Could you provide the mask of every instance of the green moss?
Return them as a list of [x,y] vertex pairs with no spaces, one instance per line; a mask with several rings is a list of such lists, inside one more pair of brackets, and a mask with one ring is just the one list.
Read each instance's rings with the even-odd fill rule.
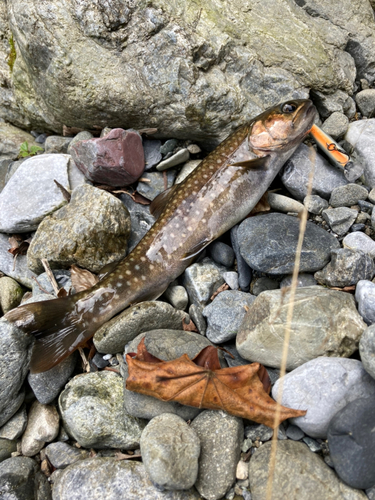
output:
[[11,71],[13,71],[14,64],[17,56],[14,41],[13,34],[12,34],[9,40],[10,52],[7,59],[8,66],[9,66]]

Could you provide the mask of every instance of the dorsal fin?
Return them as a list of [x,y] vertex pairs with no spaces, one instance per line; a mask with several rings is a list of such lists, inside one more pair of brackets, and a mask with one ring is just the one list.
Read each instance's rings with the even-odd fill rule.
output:
[[150,213],[156,218],[158,218],[165,207],[167,203],[171,198],[178,187],[178,185],[174,185],[161,193],[154,199],[150,205]]
[[266,164],[268,160],[270,157],[268,154],[267,156],[244,161],[237,162],[235,163],[231,163],[232,166],[241,166],[251,170],[262,170],[266,168]]

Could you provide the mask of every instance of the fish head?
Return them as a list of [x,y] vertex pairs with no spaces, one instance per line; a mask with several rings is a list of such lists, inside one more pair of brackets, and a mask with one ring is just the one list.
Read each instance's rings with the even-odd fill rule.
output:
[[316,108],[310,100],[306,99],[295,99],[277,105],[268,109],[256,117],[250,128],[249,137],[249,145],[258,156],[262,156],[274,152],[287,151],[293,148],[302,141],[312,128],[316,113]]

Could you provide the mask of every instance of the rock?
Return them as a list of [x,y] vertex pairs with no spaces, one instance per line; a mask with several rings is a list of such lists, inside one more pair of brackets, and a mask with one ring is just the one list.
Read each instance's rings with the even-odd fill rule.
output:
[[356,121],[350,124],[348,131],[345,137],[345,140],[354,147],[354,153],[358,156],[358,160],[364,165],[364,176],[365,184],[371,188],[375,187],[375,119],[364,120]]
[[257,296],[264,291],[269,290],[274,290],[279,288],[279,283],[276,281],[270,278],[266,277],[261,277],[257,279],[256,280],[252,287],[252,295]]
[[350,183],[344,186],[340,186],[336,188],[332,191],[329,203],[333,208],[340,207],[349,207],[358,203],[359,200],[366,200],[368,196],[368,192],[366,188],[357,184]]
[[361,251],[373,258],[375,257],[375,243],[373,239],[365,234],[357,231],[349,234],[343,239],[342,243],[344,248],[347,248],[351,250],[357,251]]
[[375,465],[373,459],[373,454],[375,447],[374,428],[373,417],[375,409],[375,404],[373,398],[358,398],[348,404],[334,415],[329,425],[328,432],[328,441],[331,458],[336,472],[343,481],[354,488],[365,489],[369,488],[375,485]]
[[130,214],[131,222],[131,228],[130,235],[128,241],[128,253],[130,253],[148,231],[154,223],[155,219],[150,213],[149,206],[140,204],[133,201],[129,195],[124,194],[120,196],[120,199],[127,208]]
[[[142,179],[146,179],[146,181],[142,181],[138,182],[137,187],[137,192],[149,200],[153,200],[166,189],[165,186],[163,173],[159,172],[147,172],[142,175]],[[173,186],[176,175],[175,170],[169,170],[166,173],[167,185],[167,189]]]
[[201,152],[202,151],[200,147],[196,144],[189,144],[187,147],[188,151],[192,154],[197,154]]
[[250,288],[250,284],[252,277],[252,273],[251,269],[246,262],[242,256],[240,250],[238,239],[238,224],[231,229],[230,233],[232,246],[235,254],[237,265],[238,277],[238,281],[240,289],[245,292],[248,292]]
[[[37,298],[44,295],[50,295],[56,298],[56,295],[51,281],[46,271],[38,276],[36,281],[34,280],[32,288],[33,299]],[[71,277],[71,272],[67,270],[59,269],[53,269],[52,273],[55,279],[59,289],[63,288],[68,294],[72,292],[73,288]]]
[[301,440],[304,436],[305,435],[303,431],[298,427],[292,424],[291,424],[287,427],[286,432],[286,436],[290,439],[297,441]]
[[357,284],[361,280],[371,280],[375,273],[375,265],[372,257],[369,255],[361,251],[351,250],[347,248],[342,248],[338,249],[332,250],[331,257],[331,261],[322,270],[315,273],[314,276],[318,283],[332,287],[343,287]]
[[358,200],[357,203],[361,211],[367,214],[371,214],[373,210],[374,206],[374,204],[367,201],[362,200]]
[[8,322],[5,318],[1,318],[0,321],[0,426],[2,426],[15,414],[22,404],[24,399],[24,393],[22,387],[28,371],[31,352],[30,351],[32,341],[31,337],[18,329],[15,325]]
[[325,199],[329,199],[331,193],[334,188],[348,183],[344,175],[343,170],[337,168],[333,168],[330,163],[314,150],[303,144],[301,144],[291,158],[286,163],[281,178],[284,185],[293,196],[299,200],[303,200],[307,194],[307,188],[311,169],[314,168],[314,174],[312,188],[312,195],[318,195]]
[[[291,419],[290,421],[311,437],[325,439],[330,421],[337,412],[356,399],[364,397],[373,398],[375,393],[375,382],[372,378],[364,369],[360,361],[353,359],[345,359],[334,357],[319,357],[308,362],[289,373],[284,377],[283,386],[282,405],[292,408],[308,410],[305,416]],[[272,390],[272,396],[278,400],[279,381],[277,381]]]
[[374,117],[375,105],[375,89],[367,89],[361,91],[357,93],[355,99],[359,109],[363,116],[370,118]]
[[15,413],[13,417],[7,421],[7,423],[0,428],[0,437],[9,440],[14,440],[21,436],[26,428],[27,420],[27,415],[25,405],[22,405],[19,410]]
[[248,478],[248,464],[242,460],[240,460],[237,465],[236,472],[236,479],[244,480]]
[[241,291],[227,291],[220,292],[210,304],[203,309],[203,315],[207,321],[207,326],[206,335],[209,340],[214,343],[222,343],[230,340],[236,337],[240,325],[248,309],[255,300],[255,296]]
[[[313,286],[317,285],[317,283],[313,275],[302,273],[298,275],[297,280],[297,287],[302,287]],[[280,288],[283,288],[288,287],[292,285],[292,275],[289,275],[284,277],[280,283]]]
[[121,498],[128,500],[200,500],[197,492],[193,489],[185,491],[162,492],[155,488],[149,478],[143,464],[135,461],[119,461],[113,458],[90,458],[78,462],[66,468],[58,477],[54,485],[54,500],[80,500],[87,497],[93,500],[99,500],[104,498],[108,500],[117,500]]
[[364,369],[375,379],[375,326],[371,325],[364,331],[361,337],[359,345],[359,350],[360,356]]
[[66,268],[73,264],[97,272],[106,265],[124,258],[126,254],[126,246],[130,231],[130,217],[128,212],[121,202],[109,193],[86,184],[79,187],[73,191],[70,203],[52,215],[44,219],[34,237],[28,251],[28,266],[37,273],[45,271],[39,259],[47,258],[51,267],[57,269]]
[[189,308],[189,315],[191,319],[196,326],[198,330],[198,331],[201,335],[205,335],[207,326],[205,319],[203,316],[202,311],[203,311],[203,307],[195,304],[191,304]]
[[220,241],[215,241],[209,245],[208,250],[209,255],[213,261],[220,265],[230,268],[233,266],[235,255],[233,249],[228,245]]
[[190,152],[186,149],[182,149],[167,159],[164,160],[159,163],[156,168],[159,171],[167,170],[168,169],[178,165],[185,162],[189,161],[190,157]]
[[326,119],[321,128],[325,132],[335,140],[341,140],[346,133],[349,126],[349,120],[347,116],[340,112],[334,112]]
[[368,195],[368,199],[371,203],[375,204],[375,188],[372,188],[369,193]]
[[162,159],[162,155],[160,151],[161,141],[156,139],[143,138],[143,145],[145,160],[145,170],[147,171],[151,169],[157,165]]
[[123,407],[123,382],[121,377],[113,372],[102,371],[94,373],[89,373],[73,378],[66,386],[59,398],[59,407],[64,426],[69,435],[75,439],[82,446],[88,448],[115,448],[134,449],[139,447],[140,435],[146,423],[125,413]]
[[49,404],[58,396],[62,388],[66,383],[73,372],[77,361],[77,352],[74,353],[49,370],[39,373],[29,373],[28,377],[28,381],[33,392],[38,400],[42,404]]
[[[137,347],[139,343],[143,338],[148,352],[161,359],[167,361],[175,359],[186,353],[192,359],[205,347],[212,344],[202,335],[192,332],[168,330],[154,330],[142,334],[135,338],[126,348],[126,352],[137,352]],[[125,386],[124,397],[125,412],[131,415],[142,418],[151,419],[164,413],[172,413],[177,415],[185,420],[189,420],[193,418],[199,413],[199,409],[182,405],[176,402],[165,402],[152,397],[129,391]],[[126,365],[122,374],[125,382],[128,374]]]
[[[336,475],[324,462],[319,456],[311,452],[305,444],[287,440],[278,442],[272,488],[272,499],[283,498],[290,500],[299,500],[303,498],[312,498],[328,500],[335,500],[339,498],[344,498],[352,500],[366,500],[365,494],[358,490],[354,490],[338,479]],[[253,500],[258,500],[266,498],[266,494],[269,475],[271,448],[271,443],[266,443],[251,457],[249,469],[249,477]]]
[[276,193],[268,192],[268,201],[271,209],[284,213],[292,212],[297,213],[303,211],[304,207],[301,203],[289,197]]
[[97,350],[102,353],[110,353],[114,354],[123,351],[126,344],[131,341],[141,333],[157,329],[164,329],[177,330],[182,329],[182,324],[185,319],[188,319],[188,315],[182,311],[178,311],[168,303],[160,301],[145,301],[126,309],[114,318],[107,322],[97,330],[93,338],[94,344]]
[[[294,267],[295,255],[299,232],[299,220],[294,217],[278,213],[270,213],[249,218],[241,223],[238,230],[238,237],[241,254],[251,268],[273,275],[292,273]],[[311,272],[321,269],[328,261],[332,249],[339,247],[337,240],[323,229],[310,222],[307,222],[301,255],[300,272]]]
[[0,231],[10,233],[20,233],[34,231],[44,218],[67,203],[54,181],[58,181],[65,189],[69,189],[68,171],[69,155],[40,155],[30,158],[23,162],[5,186],[0,195]]
[[71,155],[78,168],[82,171],[87,178],[93,182],[114,186],[126,186],[131,184],[137,180],[143,173],[145,165],[145,160],[141,136],[136,132],[115,128],[103,137],[77,142],[71,149]]
[[52,135],[46,138],[44,145],[45,153],[48,154],[67,154],[69,145],[72,140],[72,137],[67,137]]
[[20,304],[24,291],[18,282],[9,277],[2,277],[0,280],[0,310],[5,314],[12,309],[16,307]]
[[327,209],[323,210],[322,213],[323,218],[328,224],[332,231],[341,236],[348,232],[349,229],[357,218],[358,213],[356,210],[345,207],[338,207],[340,208]]
[[185,180],[188,175],[194,170],[198,167],[202,160],[191,160],[184,164],[184,165],[179,173],[176,178],[175,183],[176,184],[178,184]]
[[7,181],[7,176],[8,172],[11,167],[12,163],[15,163],[10,159],[0,159],[0,192],[2,191]]
[[233,271],[228,271],[230,272],[224,272],[222,275],[225,281],[232,290],[238,290],[239,288],[239,280],[238,273]]
[[327,200],[324,199],[317,195],[309,195],[305,197],[303,201],[304,205],[308,211],[308,212],[319,215],[324,209],[328,208],[329,204],[328,204]]
[[222,411],[204,411],[194,419],[190,427],[196,431],[201,443],[201,453],[199,459],[199,468],[198,477],[195,486],[200,494],[207,500],[217,500],[223,497],[233,484],[236,477],[236,468],[240,458],[241,446],[244,431],[242,419],[230,415]]
[[64,469],[68,466],[77,462],[88,458],[89,452],[85,450],[81,450],[62,442],[58,441],[50,444],[45,448],[46,455],[53,466],[57,469]]
[[160,153],[164,156],[168,155],[167,154],[171,153],[175,150],[178,145],[178,143],[177,139],[168,139],[160,148]]
[[93,136],[90,132],[86,131],[81,131],[72,138],[70,138],[70,141],[68,145],[67,152],[69,154],[71,154],[73,146],[79,142],[81,141],[88,140],[93,138]]
[[173,307],[179,310],[186,310],[189,301],[186,289],[180,285],[170,285],[167,289],[164,294],[165,298],[171,303]]
[[21,447],[23,456],[34,456],[44,447],[45,443],[53,441],[57,436],[59,432],[59,414],[54,406],[40,404],[38,401],[35,401],[30,408],[26,429],[22,437]]
[[221,271],[218,266],[213,263],[210,258],[204,258],[201,262],[190,265],[185,271],[182,278],[183,285],[186,289],[189,296],[190,302],[200,305],[206,305],[212,295],[224,282]]
[[328,118],[332,113],[337,112],[344,113],[349,119],[353,118],[356,112],[356,108],[354,100],[346,93],[341,90],[337,90],[331,94],[328,95],[320,91],[314,90],[311,94],[320,116],[323,118]]
[[[359,340],[366,326],[357,312],[353,297],[346,293],[321,287],[305,287],[296,289],[293,318],[291,324],[289,350],[287,361],[287,370],[293,370],[299,366],[319,356],[325,356],[348,357],[357,349]],[[283,290],[264,291],[251,305],[239,329],[236,341],[236,345],[239,353],[242,357],[250,361],[255,361],[271,367],[280,368],[287,312],[289,305],[288,299],[289,295]]]
[[2,462],[7,459],[11,457],[11,454],[17,450],[17,442],[11,440],[0,438],[0,462]]
[[1,120],[0,125],[0,135],[1,139],[0,144],[0,159],[9,159],[16,160],[20,152],[20,148],[23,143],[27,142],[29,148],[35,146],[39,146],[31,134],[12,125]]
[[27,457],[12,457],[0,463],[0,478],[1,492],[4,500],[51,500],[51,490],[46,477],[40,470],[36,461]]
[[161,490],[185,490],[191,488],[196,481],[198,473],[198,460],[200,453],[200,441],[196,433],[193,428],[188,426],[184,420],[176,415],[166,413],[153,418],[145,428],[142,433],[140,444],[143,464],[151,480],[156,487]]
[[361,316],[366,323],[369,324],[375,323],[375,284],[366,280],[362,280],[357,283],[355,295],[355,298],[358,304],[358,311]]

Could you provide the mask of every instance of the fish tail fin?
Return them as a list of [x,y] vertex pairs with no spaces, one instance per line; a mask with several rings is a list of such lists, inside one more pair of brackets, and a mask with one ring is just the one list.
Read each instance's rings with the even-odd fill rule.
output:
[[87,339],[91,337],[87,327],[83,323],[81,317],[77,313],[75,309],[75,304],[78,298],[78,294],[74,296],[26,304],[12,310],[7,313],[5,317],[8,321],[13,323],[19,328],[26,333],[32,334],[36,340],[34,344],[30,364],[30,369],[31,373],[38,373],[47,371],[70,355],[76,349],[85,343]]

